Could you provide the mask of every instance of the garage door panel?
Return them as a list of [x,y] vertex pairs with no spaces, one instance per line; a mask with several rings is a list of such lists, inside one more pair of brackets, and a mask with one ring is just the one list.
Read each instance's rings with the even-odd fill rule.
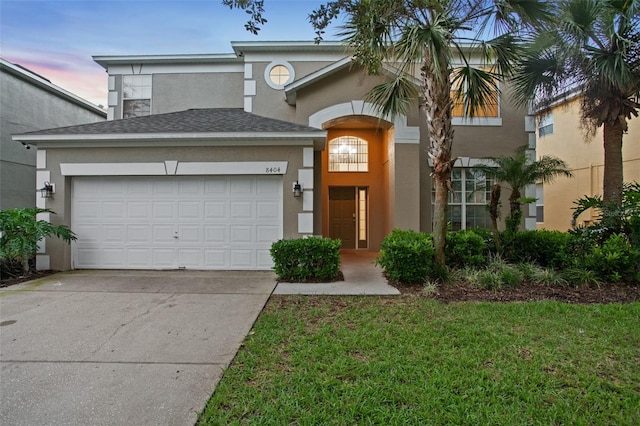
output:
[[230,180],[230,193],[229,195],[233,198],[243,197],[247,195],[255,193],[254,189],[255,179],[248,180],[247,178],[243,180]]
[[152,225],[152,243],[169,243],[173,244],[175,239],[174,237],[175,235],[174,225]]
[[231,225],[230,228],[230,240],[235,244],[239,244],[255,242],[253,237],[254,231],[254,227],[250,225],[240,225],[242,226],[235,225]]
[[191,202],[179,202],[179,217],[183,220],[190,219],[197,220],[201,220],[203,216],[202,211],[202,203],[199,201],[193,201]]
[[123,244],[127,242],[127,234],[125,225],[111,224],[107,225],[103,225],[101,228],[102,235],[103,237],[103,241],[107,243],[114,243]]
[[269,251],[272,242],[282,238],[282,176],[237,176],[112,177],[79,177],[72,180],[72,228],[79,238],[73,245],[74,268],[104,268],[171,269],[181,267],[197,269],[266,269],[273,267]]
[[100,262],[107,268],[120,268],[119,264],[120,265],[126,264],[126,259],[124,256],[125,252],[119,247],[112,248],[104,248],[99,251],[101,258]]
[[252,268],[255,263],[254,256],[256,252],[252,249],[231,249],[229,258],[230,260],[229,267],[236,269],[247,269]]
[[82,237],[82,244],[96,243],[101,240],[102,232],[99,226],[91,225],[77,225],[72,228],[75,234]]
[[[123,182],[126,186],[126,191],[119,193],[113,193],[119,197],[124,193],[131,195],[136,195],[140,196],[147,197],[152,193],[152,186],[150,181],[146,180],[139,180],[127,181]],[[119,188],[118,183],[111,180],[108,184],[108,188]]]
[[256,203],[257,219],[273,220],[280,218],[280,207],[279,203],[272,201],[257,201]]
[[207,179],[204,183],[204,194],[207,196],[220,196],[229,194],[229,179],[225,177],[212,177]]
[[271,243],[278,240],[280,237],[280,228],[276,226],[262,225],[257,225],[255,234],[257,243]]
[[76,261],[85,268],[97,268],[101,267],[100,262],[99,250],[94,248],[88,248],[84,247],[80,250],[78,250],[76,257]]
[[101,204],[102,213],[102,217],[106,219],[114,218],[119,219],[125,218],[127,209],[126,207],[126,203],[122,201],[103,201]]
[[178,249],[178,264],[180,267],[193,268],[201,268],[204,264],[203,260],[204,252],[198,248],[192,249]]
[[127,242],[132,243],[145,243],[150,241],[151,231],[151,225],[127,225]]
[[177,259],[175,257],[175,249],[171,248],[155,248],[151,250],[152,254],[152,262],[155,267],[162,268],[175,268],[177,263]]
[[154,201],[152,204],[152,219],[173,219],[177,218],[175,201]]
[[250,219],[254,218],[253,208],[255,203],[251,201],[230,201],[230,220],[239,219]]
[[228,243],[228,228],[222,225],[218,226],[207,225],[205,228],[205,238],[204,243],[207,245],[223,243]]
[[131,248],[126,250],[127,258],[127,266],[131,268],[138,268],[142,269],[147,268],[151,263],[152,258],[151,254],[151,250],[148,248]]
[[228,251],[223,249],[204,249],[204,259],[205,265],[209,266],[213,269],[220,269],[228,267]]
[[127,203],[127,219],[139,219],[148,220],[150,213],[150,206],[148,202],[137,201],[137,202],[131,201]]
[[75,206],[74,212],[75,214],[84,218],[91,219],[91,218],[96,219],[100,216],[100,201],[83,201],[85,202],[80,202]]
[[257,268],[262,269],[269,269],[273,266],[273,262],[270,253],[269,249],[257,249],[256,252],[256,262]]
[[203,236],[202,227],[199,225],[182,225],[178,227],[178,244],[193,244],[195,243],[199,245],[203,244]]

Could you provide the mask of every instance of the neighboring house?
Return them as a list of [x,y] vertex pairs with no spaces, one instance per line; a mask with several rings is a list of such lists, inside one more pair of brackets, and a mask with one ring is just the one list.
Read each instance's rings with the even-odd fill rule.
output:
[[107,115],[102,109],[55,85],[45,78],[17,65],[0,58],[0,209],[27,207],[34,207],[36,202],[36,147],[26,146],[13,141],[10,135],[55,127],[104,121]]
[[[565,231],[572,228],[572,218],[574,202],[584,196],[602,196],[604,163],[604,154],[602,128],[598,129],[593,137],[587,136],[580,123],[580,107],[581,99],[578,95],[554,104],[550,109],[537,115],[537,142],[536,151],[538,156],[551,155],[558,157],[565,161],[575,177],[571,178],[559,177],[551,184],[537,186],[536,196],[537,200],[537,228],[544,229]],[[623,173],[625,182],[640,182],[640,117],[628,121],[628,131],[623,137]],[[580,215],[576,225],[587,225],[596,219],[597,212],[591,210]]]
[[[37,144],[42,153],[38,167],[58,185],[55,195],[46,204],[61,215],[51,219],[69,225],[80,237],[70,248],[55,240],[48,241],[42,264],[57,269],[82,268],[140,268],[269,269],[272,265],[269,249],[273,240],[318,235],[342,239],[343,248],[377,251],[384,236],[394,228],[432,231],[432,184],[427,153],[428,139],[419,109],[394,120],[379,116],[374,107],[363,100],[366,93],[385,76],[368,76],[354,63],[342,43],[333,42],[233,42],[233,54],[145,56],[94,56],[109,74],[109,121],[104,123],[55,129],[13,136],[16,141]],[[454,229],[490,226],[486,205],[490,182],[468,169],[484,157],[504,154],[535,140],[525,129],[525,113],[503,98],[480,118],[455,117],[455,166],[449,218]],[[535,216],[526,221],[535,228]]]

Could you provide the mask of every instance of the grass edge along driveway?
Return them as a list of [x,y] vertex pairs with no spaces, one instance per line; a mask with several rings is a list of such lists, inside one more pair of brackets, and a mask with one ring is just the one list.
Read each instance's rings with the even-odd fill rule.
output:
[[575,305],[553,302],[509,303],[461,303],[445,304],[418,297],[322,297],[272,296],[199,419],[199,424],[533,424],[597,424],[636,425],[640,416],[640,304]]

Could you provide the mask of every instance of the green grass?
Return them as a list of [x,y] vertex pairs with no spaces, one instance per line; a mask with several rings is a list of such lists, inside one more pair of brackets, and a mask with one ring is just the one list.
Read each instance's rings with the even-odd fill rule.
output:
[[419,424],[516,425],[603,424],[636,425],[640,418],[640,304],[616,305],[573,305],[551,302],[501,304],[489,303],[457,303],[446,305],[430,300],[411,297],[384,298],[366,297],[307,297],[273,296],[200,417],[200,424],[289,424],[312,425],[378,424],[391,425]]

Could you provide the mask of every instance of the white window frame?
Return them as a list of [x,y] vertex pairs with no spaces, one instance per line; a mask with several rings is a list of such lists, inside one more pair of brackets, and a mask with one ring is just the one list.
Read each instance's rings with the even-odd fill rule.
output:
[[[148,114],[144,114],[140,116],[151,115],[152,101],[152,74],[128,74],[122,76],[122,118],[125,118],[125,102],[130,101],[140,101],[149,100],[149,110]],[[134,84],[134,82],[130,86],[135,93],[127,94],[126,79],[138,80],[142,80],[143,84]],[[133,118],[139,115],[134,115]],[[132,117],[126,117],[127,119]]]
[[[481,206],[485,209],[490,201],[490,193],[494,183],[492,179],[485,178],[486,185],[484,191],[484,199],[482,203],[474,202],[469,202],[466,197],[467,193],[467,172],[474,171],[469,167],[456,167],[452,170],[456,171],[461,170],[460,196],[450,192],[448,196],[449,198],[448,203],[449,207],[447,220],[451,222],[450,215],[453,213],[451,207],[456,206],[460,206],[461,210],[460,223],[460,229],[463,230],[467,229],[467,213],[468,207],[474,207]],[[432,213],[435,203],[435,189],[432,187]],[[482,229],[490,229],[490,222],[487,227]],[[488,210],[487,211],[487,219],[490,220]],[[469,228],[473,230],[478,228]]]
[[[295,77],[295,72],[293,66],[289,63],[285,61],[273,61],[265,68],[264,77],[266,83],[272,88],[278,90],[282,90],[288,84],[294,81]],[[289,77],[284,83],[280,84],[275,83],[271,78],[271,71],[278,66],[282,66],[286,68],[289,72]]]

